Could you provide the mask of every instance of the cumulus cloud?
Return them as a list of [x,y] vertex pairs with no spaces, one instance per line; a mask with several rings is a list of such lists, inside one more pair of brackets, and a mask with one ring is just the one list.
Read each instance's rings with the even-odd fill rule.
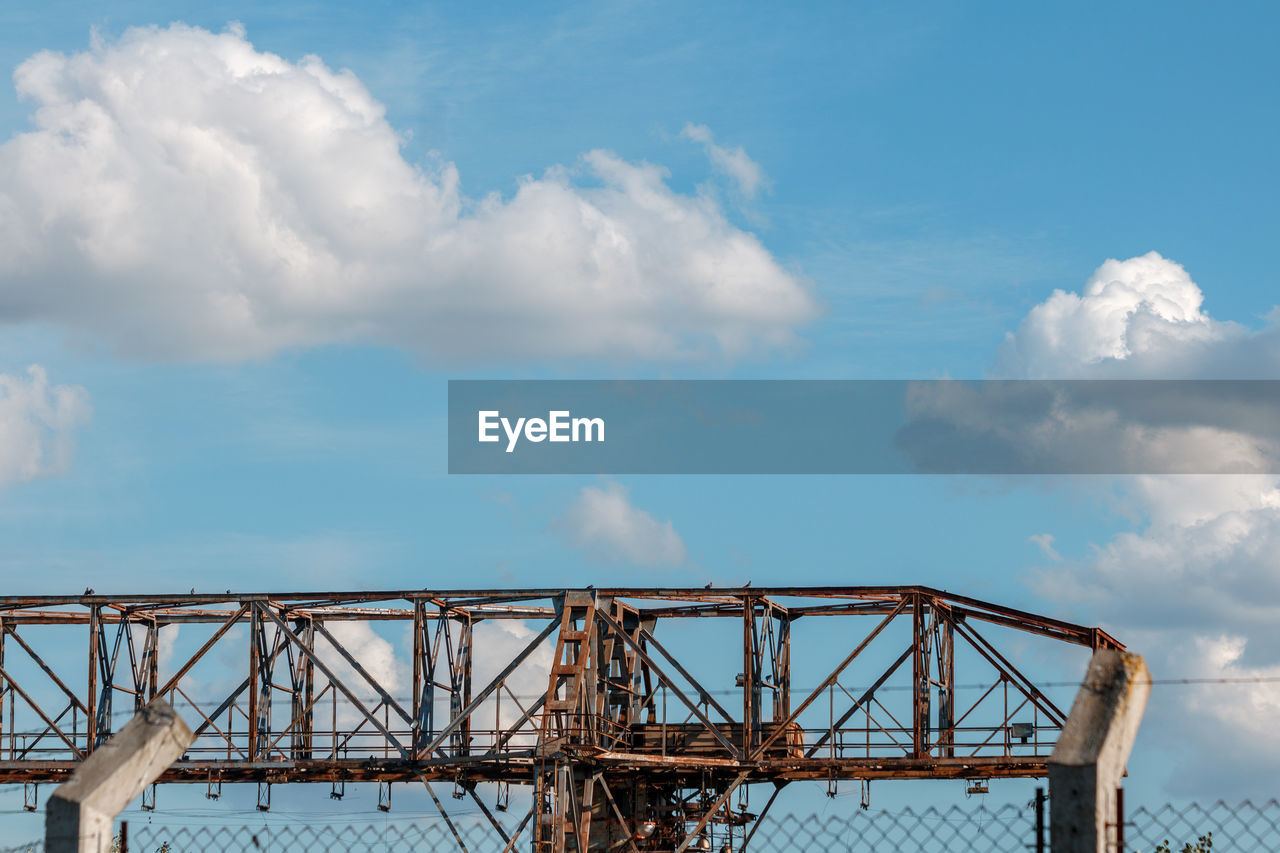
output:
[[[1030,311],[999,348],[991,373],[994,379],[1036,379],[1042,382],[920,383],[908,399],[911,421],[898,440],[922,470],[947,472],[959,468],[1015,473],[1055,472],[1082,473],[1256,474],[1280,471],[1280,405],[1270,384],[1195,380],[1280,378],[1280,328],[1273,322],[1257,330],[1213,318],[1205,308],[1203,292],[1182,265],[1153,252],[1123,260],[1108,259],[1093,272],[1080,293],[1057,290]],[[1114,379],[1185,380],[1134,385],[1060,380],[1109,380]]]
[[[374,631],[368,622],[334,621],[325,624],[325,628],[352,657],[382,686],[394,694],[406,687],[409,679],[409,661],[397,655],[394,645]],[[345,684],[352,686],[360,697],[376,695],[367,686],[367,682],[347,663],[327,639],[317,635],[315,642],[316,655],[325,662]]]
[[[1248,779],[1268,780],[1273,777],[1276,758],[1274,721],[1280,713],[1280,665],[1260,666],[1247,664],[1242,659],[1248,640],[1240,635],[1221,634],[1217,635],[1194,635],[1182,650],[1193,672],[1207,683],[1195,684],[1181,697],[1191,718],[1213,723],[1198,729],[1199,748],[1185,760],[1179,772],[1171,779],[1170,788],[1185,796],[1196,796],[1208,786],[1217,791],[1248,790],[1241,782]],[[1155,720],[1173,739],[1186,734],[1177,726],[1179,714],[1170,714],[1162,708],[1157,710]],[[1265,793],[1271,793],[1265,785],[1258,787]]]
[[731,225],[713,200],[673,192],[660,166],[626,162],[605,151],[591,151],[571,168],[552,167],[539,177],[523,177],[511,198],[465,198],[455,166],[441,159],[422,167],[405,161],[383,106],[350,71],[333,71],[315,56],[293,62],[255,48],[237,26],[218,34],[176,23],[168,28],[138,28],[72,56],[43,51],[21,64],[15,74],[16,90],[34,107],[33,128],[0,146],[0,320],[54,322],[137,357],[236,361],[265,356],[284,348],[355,340],[401,346],[441,361],[490,361],[514,357],[672,360],[735,356],[794,344],[796,328],[816,314],[803,283],[780,265],[754,236]]
[[[1086,557],[1042,570],[1033,581],[1044,596],[1086,608],[1150,661],[1155,678],[1246,679],[1246,683],[1200,685],[1153,695],[1147,727],[1166,751],[1179,756],[1180,766],[1168,784],[1179,795],[1245,795],[1258,792],[1258,780],[1272,776],[1280,746],[1266,726],[1280,704],[1280,691],[1273,682],[1280,669],[1280,637],[1274,629],[1280,617],[1280,477],[1239,475],[1231,476],[1146,476],[1125,479],[1124,509],[1138,520],[1136,529],[1119,534]],[[1030,312],[1000,350],[995,372],[1007,376],[1099,378],[1278,378],[1280,358],[1274,322],[1259,331],[1212,318],[1204,308],[1204,295],[1183,267],[1154,253],[1122,261],[1110,260],[1099,267],[1080,294],[1057,291]],[[1240,435],[1229,431],[1217,436],[1199,436],[1200,447],[1228,450]],[[1188,400],[1190,420],[1210,400]]]
[[88,394],[82,387],[63,385],[50,386],[45,369],[39,366],[30,366],[24,375],[0,374],[0,488],[63,472],[70,463],[74,452],[73,430],[87,422],[91,413]]
[[[368,622],[328,621],[324,626],[334,638],[373,678],[377,683],[394,697],[406,697],[409,691],[412,657],[398,653],[394,644],[378,634]],[[327,638],[317,632],[314,642],[315,655],[330,668],[341,683],[353,692],[364,706],[370,710],[381,701],[379,694],[344,658]],[[340,692],[335,689],[335,695],[324,699],[325,705],[332,703],[340,726],[354,728],[366,720],[364,714]],[[329,678],[317,670],[315,677],[318,692],[329,684]]]
[[1126,498],[1150,517],[1140,529],[1119,534],[1086,559],[1039,572],[1034,583],[1045,596],[1078,608],[1086,606],[1133,648],[1148,657],[1155,678],[1244,679],[1244,683],[1209,683],[1185,687],[1158,687],[1148,712],[1149,744],[1159,743],[1180,761],[1168,784],[1180,795],[1248,796],[1260,792],[1258,780],[1271,777],[1280,749],[1267,725],[1280,701],[1280,637],[1274,628],[1280,615],[1280,493],[1276,478],[1243,477],[1150,477],[1134,482]]
[[1037,585],[1057,600],[1086,600],[1113,618],[1123,613],[1126,626],[1142,629],[1168,629],[1214,632],[1230,627],[1231,632],[1257,639],[1247,649],[1246,662],[1280,663],[1280,635],[1275,635],[1274,624],[1280,610],[1280,491],[1274,477],[1142,477],[1130,482],[1125,498],[1133,509],[1144,514],[1141,531],[1121,533],[1085,561],[1066,570],[1045,570]]
[[627,491],[620,483],[610,482],[603,487],[585,486],[560,523],[560,527],[572,543],[599,558],[615,562],[625,562],[646,566],[678,566],[685,562],[687,555],[684,543],[670,521],[659,521],[651,514],[632,505]]
[[1280,371],[1280,316],[1272,309],[1267,326],[1255,332],[1237,323],[1213,319],[1203,308],[1204,294],[1181,265],[1154,252],[1124,260],[1109,259],[1096,269],[1080,293],[1058,290],[1028,313],[1016,331],[1008,334],[997,356],[994,374],[1010,378],[1211,378],[1215,379],[1276,378]]
[[[478,707],[474,717],[477,728],[488,728],[496,719],[504,727],[513,725],[522,715],[521,705],[526,708],[538,697],[546,693],[554,656],[555,640],[554,635],[534,650],[525,661],[505,678],[506,689],[495,692]],[[473,635],[476,654],[473,665],[473,688],[476,693],[498,675],[502,668],[530,643],[545,624],[511,620],[485,620],[475,625]],[[510,744],[512,748],[530,747],[536,742],[536,724],[530,721],[521,729],[522,733],[512,738]],[[513,693],[520,705],[510,697]],[[492,745],[486,740],[485,747]]]
[[[1277,403],[1270,383],[1178,381],[1119,386],[1095,382],[989,383],[975,389],[960,383],[914,400],[925,413],[943,406],[949,418],[1013,451],[1020,445],[1068,458],[1101,460],[1094,470],[1175,473],[1263,473],[1277,470]],[[1028,313],[1016,332],[1008,334],[992,369],[995,376],[1049,379],[1235,380],[1247,377],[1280,380],[1280,333],[1274,323],[1257,330],[1212,318],[1204,307],[1204,293],[1180,264],[1153,252],[1125,260],[1106,260],[1087,281],[1081,294],[1058,290]]]
[[768,189],[769,181],[761,166],[749,157],[742,147],[729,148],[717,144],[709,127],[687,122],[680,135],[703,146],[713,166],[732,180],[740,194],[747,199],[753,199],[761,189]]

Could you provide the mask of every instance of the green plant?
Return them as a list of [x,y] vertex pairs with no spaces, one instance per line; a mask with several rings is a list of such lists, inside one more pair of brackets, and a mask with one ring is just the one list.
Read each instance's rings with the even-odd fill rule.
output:
[[1212,831],[1203,836],[1200,836],[1194,844],[1189,842],[1185,843],[1181,849],[1176,851],[1169,846],[1170,842],[1167,839],[1155,848],[1155,853],[1208,853],[1213,849]]

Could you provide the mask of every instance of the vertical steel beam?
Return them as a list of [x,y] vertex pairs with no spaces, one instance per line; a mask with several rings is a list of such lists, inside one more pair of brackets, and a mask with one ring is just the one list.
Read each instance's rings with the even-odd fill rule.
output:
[[[10,735],[10,760],[12,760],[13,752],[13,735],[11,727],[5,725],[4,711],[6,694],[10,689],[4,676],[0,674],[0,755],[4,754],[4,737],[7,730]],[[5,641],[7,633],[3,618],[0,618],[0,672],[4,672],[5,660]],[[73,707],[73,720],[75,711]]]
[[249,608],[250,623],[249,630],[249,686],[247,724],[247,745],[249,761],[259,760],[258,746],[260,739],[260,672],[263,663],[261,649],[258,639],[263,631],[263,622],[258,602],[251,602]]
[[[631,651],[638,659],[636,664],[638,701],[643,707],[645,712],[644,723],[651,724],[657,722],[658,716],[654,676],[647,661],[639,652],[645,650],[647,645],[645,638],[652,635],[656,629],[657,617],[642,614],[639,619],[636,641]],[[639,722],[641,709],[637,708],[633,719]]]
[[954,630],[949,615],[935,607],[933,612],[938,678],[938,704],[937,721],[939,757],[955,758],[955,734],[953,730],[955,718]]
[[922,758],[927,757],[930,747],[931,691],[930,640],[931,634],[928,623],[929,607],[922,593],[912,593],[913,667],[913,757]]
[[[15,691],[12,684],[6,679],[6,686],[8,694],[9,724],[8,728],[9,736],[9,753],[11,761],[16,752],[16,732],[15,709],[16,700]],[[0,706],[0,715],[4,709]],[[73,726],[73,744],[75,731]]]
[[[623,637],[608,630],[610,657],[603,662],[607,669],[610,694],[606,704],[610,717],[619,727],[627,728],[640,722],[644,700],[642,662],[639,656]],[[622,633],[634,643],[641,642],[641,614],[637,609],[616,599],[613,603],[616,623],[622,628]]]
[[[258,653],[258,645],[255,638],[261,627],[261,620],[256,603],[250,602],[249,607],[249,615],[250,621],[248,638],[249,642],[248,679],[249,686],[247,724],[248,752],[249,760],[256,760],[255,744],[257,743],[258,707],[257,675],[259,666]],[[227,730],[230,734],[230,725]]]
[[138,713],[154,695],[156,690],[156,663],[158,640],[158,629],[155,618],[143,619],[144,635],[141,652],[135,652],[134,634],[131,625],[122,628],[129,655],[130,674],[133,682],[134,698],[134,714]]
[[152,618],[147,621],[146,639],[143,664],[144,670],[144,677],[142,687],[135,698],[135,713],[141,710],[155,695],[158,688],[158,657],[159,635],[161,626],[157,619]]
[[555,776],[555,792],[554,847],[555,853],[560,853],[567,850],[566,830],[571,824],[571,802],[572,788],[570,775],[571,769],[567,763],[557,762]]
[[577,790],[580,786],[582,792],[579,801],[579,815],[575,827],[575,841],[577,849],[583,853],[592,849],[591,840],[591,834],[596,776],[588,772],[580,772],[574,774],[572,782]]
[[[314,722],[315,718],[314,707],[316,700],[315,688],[316,684],[314,663],[311,658],[307,657],[304,666],[304,697],[307,709],[304,722],[305,732],[305,758],[311,758],[314,753]],[[305,640],[307,648],[314,650],[314,620],[308,619]]]
[[742,757],[748,757],[756,743],[756,730],[760,707],[760,696],[759,675],[755,665],[759,658],[755,650],[755,600],[749,596],[742,596]]
[[421,758],[421,749],[429,740],[427,733],[430,723],[429,717],[424,711],[424,684],[433,677],[426,659],[429,646],[424,637],[427,623],[425,612],[425,603],[420,599],[414,599],[413,604],[413,621],[412,628],[413,646],[411,712],[414,721],[411,749],[415,758]]
[[[596,609],[588,617],[592,623],[592,629],[581,648],[586,657],[586,663],[582,670],[582,682],[583,700],[580,706],[581,720],[581,729],[585,743],[595,746],[600,746],[599,736],[602,727],[599,716],[602,681],[604,677],[601,666],[606,666],[602,658],[605,632],[608,630],[594,621],[597,610],[609,611],[612,606],[612,598],[602,597],[596,601]],[[575,796],[578,783],[575,778]]]
[[[595,675],[592,702],[591,706],[596,720],[594,742],[603,748],[610,749],[616,748],[618,728],[625,712],[625,695],[620,692],[619,688],[624,676],[623,660],[625,647],[615,633],[602,625],[598,630],[595,645]],[[625,630],[626,612],[622,602],[609,598],[602,598],[598,604],[609,611],[617,624]]]
[[781,611],[778,617],[779,625],[777,640],[778,645],[775,660],[774,674],[775,682],[778,686],[775,692],[775,702],[773,716],[773,722],[781,722],[790,715],[790,696],[791,676],[790,671],[791,653],[791,616],[785,611]]
[[86,725],[86,755],[91,754],[96,745],[97,729],[97,687],[99,636],[101,629],[101,608],[97,605],[89,605],[89,653]]
[[[291,658],[291,720],[290,724],[291,740],[290,754],[296,759],[306,760],[312,758],[314,722],[314,665],[310,657],[300,653],[296,658]],[[300,638],[306,649],[314,651],[314,622],[310,616],[299,616],[295,621],[295,632]]]
[[[457,719],[471,702],[472,685],[473,632],[472,620],[469,612],[454,616],[459,626],[456,652],[453,658],[451,670],[450,715],[451,722]],[[472,722],[469,714],[455,728],[450,740],[453,756],[463,756],[470,753]]]
[[273,625],[275,639],[269,643],[267,639],[267,623],[260,618],[259,623],[260,630],[254,639],[258,647],[258,658],[259,668],[255,688],[259,694],[257,705],[257,742],[251,747],[260,760],[268,757],[271,741],[272,725],[273,681],[274,665],[279,647],[280,631],[279,626]]
[[545,764],[541,763],[535,766],[533,785],[534,789],[532,808],[535,814],[533,830],[531,834],[533,851],[539,853],[550,849],[550,841],[549,836],[551,824],[551,800],[548,789],[550,778],[545,769]]
[[148,678],[148,702],[157,695],[159,684],[158,676],[159,674],[159,648],[160,632],[166,625],[157,620],[155,623],[155,636],[154,653],[151,658],[149,665]]
[[98,644],[99,696],[95,743],[96,747],[112,735],[112,722],[114,691],[114,677],[122,642],[130,628],[127,618],[123,617],[118,621],[114,646],[108,650],[105,625],[99,616]]
[[743,733],[741,754],[745,759],[760,742],[761,734],[761,654],[756,623],[757,600],[752,596],[745,594],[742,598],[743,610]]
[[415,755],[420,758],[425,757],[428,745],[435,738],[435,702],[437,682],[436,675],[442,644],[452,670],[452,652],[448,615],[442,607],[436,618],[436,625],[434,639],[431,634],[431,624],[426,615],[425,603],[420,600],[415,602],[415,695],[416,709],[413,713],[415,724]]

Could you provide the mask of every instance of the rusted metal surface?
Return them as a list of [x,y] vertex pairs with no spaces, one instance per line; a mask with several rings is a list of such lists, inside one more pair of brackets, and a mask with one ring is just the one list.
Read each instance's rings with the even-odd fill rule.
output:
[[[445,783],[477,802],[477,783],[532,786],[535,806],[515,839],[493,823],[508,850],[677,849],[708,828],[733,833],[755,818],[730,795],[761,783],[909,778],[955,779],[1041,776],[1066,715],[1012,660],[1010,634],[1093,649],[1123,647],[1105,632],[928,588],[914,587],[623,588],[0,597],[0,783],[61,781],[127,717],[158,695],[172,702],[191,722],[197,738],[160,781],[192,783],[393,782]],[[404,646],[398,670],[352,643],[382,637],[374,627]]]

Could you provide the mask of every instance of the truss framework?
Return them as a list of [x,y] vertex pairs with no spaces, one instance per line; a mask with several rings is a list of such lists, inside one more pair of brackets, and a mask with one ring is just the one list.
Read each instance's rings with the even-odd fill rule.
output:
[[[523,839],[537,851],[686,849],[713,827],[749,842],[754,815],[731,799],[750,784],[819,780],[1041,776],[1066,714],[991,639],[1010,630],[1094,649],[1121,645],[1104,632],[928,588],[915,586],[700,589],[532,589],[132,596],[0,597],[0,783],[59,781],[109,736],[117,724],[155,696],[168,697],[191,723],[197,740],[160,780],[220,785],[224,782],[420,782],[449,821],[432,784],[446,782],[478,804],[510,851]],[[413,638],[406,686],[352,649],[346,623],[401,623]],[[499,783],[499,802],[512,784],[533,787],[533,806],[512,836],[475,793],[480,782]],[[716,650],[679,627],[704,619],[737,620]],[[167,626],[191,626],[202,641],[162,664]],[[498,650],[480,641],[485,624],[519,620]],[[227,652],[244,667],[228,679]],[[537,684],[536,695],[512,687],[517,681]],[[798,670],[817,686],[793,687]],[[66,650],[87,640],[87,658]]]

